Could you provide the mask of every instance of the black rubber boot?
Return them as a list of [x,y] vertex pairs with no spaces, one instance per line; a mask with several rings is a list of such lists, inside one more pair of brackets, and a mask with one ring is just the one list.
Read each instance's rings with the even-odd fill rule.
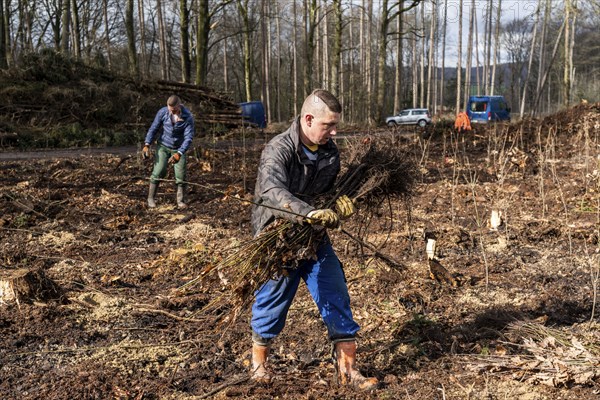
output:
[[188,206],[185,202],[185,186],[183,185],[178,185],[177,188],[177,207],[180,209],[184,209]]
[[157,192],[158,184],[156,183],[150,183],[149,189],[147,202],[149,208],[155,208],[156,206],[155,197]]

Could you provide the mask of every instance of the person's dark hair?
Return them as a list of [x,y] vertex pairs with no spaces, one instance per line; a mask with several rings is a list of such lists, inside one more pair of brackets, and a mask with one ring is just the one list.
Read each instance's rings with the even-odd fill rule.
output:
[[171,95],[168,99],[167,104],[168,106],[175,107],[181,104],[181,102],[180,98],[176,95]]
[[330,111],[337,113],[342,113],[342,107],[338,99],[330,92],[326,90],[322,89],[317,89],[312,92],[312,94],[322,100],[326,104]]

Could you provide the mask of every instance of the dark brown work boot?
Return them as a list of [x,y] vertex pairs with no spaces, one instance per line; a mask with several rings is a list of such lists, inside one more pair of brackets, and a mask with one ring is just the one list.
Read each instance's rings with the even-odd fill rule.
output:
[[339,382],[342,385],[348,385],[360,390],[375,390],[378,386],[378,382],[377,378],[365,378],[356,368],[356,352],[357,346],[355,341],[343,341],[335,343],[334,354],[334,362],[335,364]]
[[265,365],[267,361],[269,354],[270,346],[264,346],[253,343],[252,352],[252,375],[251,379],[259,383],[270,383],[271,379],[271,374]]

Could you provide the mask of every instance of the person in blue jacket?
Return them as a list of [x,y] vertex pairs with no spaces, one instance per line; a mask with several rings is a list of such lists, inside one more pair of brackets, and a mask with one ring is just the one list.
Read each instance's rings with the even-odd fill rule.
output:
[[185,208],[186,170],[186,152],[191,145],[195,132],[195,122],[192,114],[182,103],[178,96],[173,95],[168,98],[167,105],[159,110],[145,138],[145,143],[142,154],[145,159],[149,158],[151,144],[156,140],[157,146],[153,169],[150,179],[150,184],[147,202],[150,208],[156,207],[155,197],[160,179],[166,177],[168,164],[174,165],[175,180],[177,187],[177,208]]

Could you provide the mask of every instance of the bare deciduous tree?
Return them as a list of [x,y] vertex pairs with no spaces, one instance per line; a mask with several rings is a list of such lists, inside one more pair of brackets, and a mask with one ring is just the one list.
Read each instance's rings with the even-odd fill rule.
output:
[[458,114],[461,110],[461,91],[462,63],[462,30],[463,8],[463,0],[459,0],[458,21],[459,25],[458,32],[458,52],[457,57],[456,80],[456,92],[455,113]]
[[7,13],[5,9],[4,2],[0,0],[0,68],[5,68],[8,66],[7,57],[7,45],[6,47],[7,37],[6,32],[7,28],[6,19],[5,17]]
[[245,97],[245,101],[252,101],[252,91],[251,48],[250,38],[251,34],[251,30],[248,4],[250,0],[237,0],[238,10],[242,19],[243,52],[244,77]]
[[179,4],[180,16],[180,35],[181,45],[180,43],[181,51],[181,78],[183,82],[188,83],[191,79],[191,62],[189,40],[189,29],[190,11],[188,7],[187,0],[180,0]]
[[317,23],[317,15],[318,7],[317,0],[304,0],[305,4],[305,11],[304,15],[305,21],[304,25],[305,29],[304,31],[305,49],[304,55],[305,59],[304,66],[304,93],[305,97],[310,93],[313,87],[313,64],[315,48],[315,34]]
[[70,2],[66,0],[63,0],[61,4],[62,5],[61,14],[60,49],[63,54],[69,54],[70,35],[70,31],[69,29],[71,17],[70,8]]
[[72,31],[73,53],[76,58],[81,59],[81,29],[79,15],[79,8],[77,0],[71,0],[71,8],[72,16],[71,21]]
[[389,41],[389,24],[393,21],[400,15],[416,7],[420,2],[420,0],[413,0],[404,8],[404,2],[395,1],[391,3],[387,0],[382,0],[382,6],[381,25],[379,30],[378,47],[378,52],[377,91],[377,106],[375,118],[378,122],[382,120],[383,113],[385,106],[385,89],[386,83],[385,70],[387,58],[387,49]]
[[339,96],[340,92],[340,74],[342,59],[342,46],[343,34],[342,15],[341,0],[333,0],[334,26],[334,31],[333,52],[331,64],[332,68],[331,73],[331,90],[334,95]]
[[128,49],[129,72],[132,76],[136,77],[138,74],[138,66],[136,44],[134,21],[134,0],[127,0],[125,10],[125,25],[127,37]]

